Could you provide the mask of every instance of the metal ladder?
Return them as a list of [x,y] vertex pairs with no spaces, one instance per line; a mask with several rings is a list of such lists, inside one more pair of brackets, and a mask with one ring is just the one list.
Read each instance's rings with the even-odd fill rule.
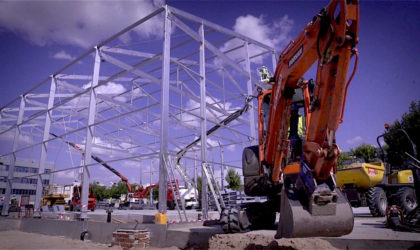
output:
[[173,167],[172,169],[171,159],[169,163],[168,163],[164,158],[164,163],[168,179],[169,184],[172,194],[174,198],[176,208],[181,222],[185,222],[184,221],[182,217],[178,201],[181,201],[182,211],[183,214],[185,218],[185,221],[188,222],[188,218],[186,214],[185,208],[185,204],[181,199],[179,191],[179,186],[177,182],[175,177]]
[[[209,186],[217,208],[217,209],[220,214],[225,207],[225,205],[223,199],[220,193],[220,191],[215,180],[213,171],[210,169],[209,171],[207,163],[203,162],[202,165],[203,171],[204,169],[204,174],[206,175],[207,183]],[[220,199],[220,203],[219,201]]]

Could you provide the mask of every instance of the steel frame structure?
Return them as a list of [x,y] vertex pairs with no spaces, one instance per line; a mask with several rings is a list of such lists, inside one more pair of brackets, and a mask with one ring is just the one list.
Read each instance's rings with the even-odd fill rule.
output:
[[[46,160],[56,155],[64,155],[71,158],[71,164],[56,168],[56,172],[83,168],[81,219],[87,219],[88,192],[94,168],[99,165],[90,159],[94,151],[110,156],[105,161],[110,164],[131,161],[141,162],[143,170],[148,170],[159,159],[159,213],[166,213],[167,174],[165,164],[172,164],[177,151],[199,136],[208,142],[195,148],[185,156],[184,165],[194,164],[194,174],[196,167],[197,152],[201,152],[201,165],[209,164],[221,166],[223,176],[223,166],[239,167],[235,164],[230,165],[223,158],[223,152],[232,145],[256,144],[255,111],[253,104],[247,115],[240,118],[233,124],[222,129],[210,138],[215,144],[205,138],[207,129],[221,120],[243,104],[247,96],[255,94],[255,86],[261,84],[251,69],[251,60],[268,55],[274,70],[277,56],[274,48],[203,19],[170,6],[164,6],[100,43],[19,97],[0,108],[0,135],[14,141],[10,145],[0,147],[0,155],[11,157],[6,194],[2,214],[7,216],[16,157],[34,154],[40,160],[35,205],[35,214],[39,216],[43,188],[41,178]],[[160,21],[163,27],[162,36],[156,40],[163,46],[150,46],[157,41],[145,41],[139,45],[122,43],[120,38],[150,21]],[[63,143],[49,135],[51,131],[63,138],[72,140],[85,149],[85,154],[79,157],[81,165],[74,164],[75,158],[71,149],[60,151]],[[220,162],[208,160],[208,149],[220,149]],[[202,188],[203,217],[207,219],[207,188]],[[112,87],[120,88],[115,92],[105,91]],[[258,53],[250,55],[251,45]],[[202,186],[207,186],[206,178],[202,178]],[[231,43],[229,48],[220,48],[227,43]],[[93,72],[86,69],[93,66]]]

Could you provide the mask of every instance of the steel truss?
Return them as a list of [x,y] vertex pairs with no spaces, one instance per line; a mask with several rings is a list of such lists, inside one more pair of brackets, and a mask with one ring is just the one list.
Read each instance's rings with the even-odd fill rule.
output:
[[[261,84],[251,69],[251,60],[268,55],[274,69],[276,64],[275,50],[269,46],[208,21],[170,6],[164,6],[97,45],[22,95],[0,109],[0,137],[9,138],[13,143],[1,147],[0,156],[10,158],[8,181],[2,215],[7,215],[16,158],[29,156],[39,161],[38,181],[36,189],[35,214],[39,215],[43,188],[41,178],[44,173],[44,165],[49,160],[65,157],[57,165],[56,173],[83,168],[82,187],[82,204],[81,219],[87,218],[87,210],[89,183],[98,171],[98,163],[90,161],[92,153],[105,155],[106,163],[123,166],[121,173],[128,169],[124,162],[130,161],[140,168],[142,173],[159,171],[159,213],[166,213],[167,171],[166,163],[175,164],[175,154],[199,136],[206,142],[191,149],[182,160],[186,168],[194,166],[194,176],[188,171],[189,177],[196,183],[196,159],[203,165],[219,166],[223,175],[224,167],[240,167],[234,163],[230,165],[223,162],[223,154],[228,148],[237,145],[239,149],[248,144],[256,144],[255,110],[253,102],[249,112],[207,139],[206,131],[243,105],[247,96],[255,94],[255,86]],[[153,41],[137,37],[141,42],[130,44],[121,42],[121,36],[141,28],[144,23],[159,21],[163,25],[162,35]],[[78,156],[56,138],[50,136],[50,131],[85,148],[85,155]],[[202,188],[203,217],[207,218],[207,189]],[[225,43],[231,43],[230,48],[221,49]],[[207,186],[207,179],[202,177],[202,186]],[[215,149],[221,154],[214,159]],[[212,160],[209,156],[209,150],[214,155]],[[251,55],[250,47],[257,53]],[[158,42],[162,46],[152,46]],[[159,166],[152,164],[158,161]]]

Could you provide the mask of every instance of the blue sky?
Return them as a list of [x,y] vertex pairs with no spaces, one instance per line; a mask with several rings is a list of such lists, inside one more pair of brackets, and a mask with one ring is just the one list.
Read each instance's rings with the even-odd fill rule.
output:
[[[68,63],[72,59],[76,57],[95,44],[149,13],[163,1],[100,2],[96,1],[69,3],[43,1],[39,2],[16,2],[2,1],[0,5],[0,104],[1,107]],[[377,135],[383,132],[383,124],[400,118],[408,109],[410,102],[420,100],[420,86],[417,73],[420,69],[420,49],[418,45],[420,34],[419,2],[396,2],[361,1],[360,8],[359,51],[360,57],[357,71],[348,92],[344,121],[337,133],[338,144],[345,151],[362,143],[375,144]],[[327,1],[298,2],[292,1],[166,1],[170,5],[226,27],[242,32],[254,38],[260,34],[255,30],[247,29],[247,23],[271,34],[261,38],[263,42],[273,45],[280,52],[288,41],[297,36],[304,27],[320,9],[326,5]],[[138,32],[140,36],[150,37],[160,29],[151,25],[148,29]]]

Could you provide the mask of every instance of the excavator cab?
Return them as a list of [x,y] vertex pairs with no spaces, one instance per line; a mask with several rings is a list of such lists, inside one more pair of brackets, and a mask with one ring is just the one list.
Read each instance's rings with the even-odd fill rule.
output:
[[[289,152],[282,175],[283,175],[282,181],[278,184],[282,187],[280,198],[280,220],[276,237],[279,238],[284,237],[339,236],[347,234],[352,231],[354,222],[352,209],[342,193],[337,188],[335,177],[332,172],[329,178],[322,183],[317,183],[310,169],[303,158],[295,154],[302,154],[302,149],[305,138],[307,115],[309,103],[305,101],[305,95],[309,97],[309,101],[312,94],[309,89],[299,88],[295,92],[292,98],[291,113],[288,131],[288,137],[290,141],[288,152]],[[264,144],[267,134],[267,126],[270,109],[271,90],[267,90],[259,96],[260,126],[260,137],[262,140],[260,144],[260,154],[264,153]],[[259,190],[258,186],[254,185],[254,190]],[[308,83],[313,85],[313,81],[309,80]]]

